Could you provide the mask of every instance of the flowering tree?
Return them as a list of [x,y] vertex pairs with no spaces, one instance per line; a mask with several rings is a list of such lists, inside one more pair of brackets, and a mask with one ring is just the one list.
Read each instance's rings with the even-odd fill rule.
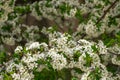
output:
[[1,0],[0,3],[0,80],[120,80],[120,0],[34,0],[36,1],[30,0],[24,0],[20,3],[19,0]]

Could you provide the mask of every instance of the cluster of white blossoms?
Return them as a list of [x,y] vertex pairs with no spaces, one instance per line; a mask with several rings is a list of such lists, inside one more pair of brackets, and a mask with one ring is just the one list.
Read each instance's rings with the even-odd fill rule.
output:
[[65,68],[65,67],[67,63],[66,57],[65,59],[64,56],[56,53],[56,51],[51,49],[48,53],[47,56],[51,58],[51,64],[54,69],[60,70],[64,68]]
[[[0,45],[2,47],[4,47],[4,44],[15,46],[20,44],[23,43],[23,44],[35,41],[39,41],[41,38],[41,36],[39,36],[41,32],[41,27],[44,26],[46,27],[46,25],[49,27],[54,25],[58,26],[60,31],[65,32],[65,31],[69,31],[69,28],[75,31],[73,34],[75,36],[78,36],[74,38],[80,39],[82,37],[86,39],[94,38],[97,38],[103,34],[106,33],[110,33],[114,31],[116,32],[120,31],[119,27],[120,23],[119,24],[120,19],[116,17],[119,16],[119,9],[120,1],[118,0],[117,0],[115,5],[112,5],[115,7],[108,10],[111,5],[114,1],[112,0],[103,1],[105,0],[98,1],[94,0],[93,1],[89,0],[82,1],[76,0],[53,0],[33,2],[34,3],[23,5],[18,5],[16,4],[16,0],[7,0],[7,2],[4,0],[1,1],[0,9],[5,8],[5,13],[7,13],[6,16],[1,15],[2,17],[1,20],[3,20],[2,18],[6,18],[6,19],[3,23],[3,21],[0,22],[0,36],[1,34]],[[105,15],[102,20],[101,18],[105,13]],[[32,17],[27,19],[26,20],[27,17]],[[80,33],[82,35],[76,35]],[[82,36],[83,33],[86,36]],[[9,10],[6,9],[7,6]],[[46,20],[42,22],[45,18]],[[26,22],[30,20],[32,21],[28,22]],[[1,52],[2,50],[2,48],[0,48]],[[26,14],[29,13],[29,16]],[[98,20],[101,19],[101,21]],[[4,6],[7,5],[6,7]]]
[[[30,73],[29,71],[26,66],[25,67],[22,63],[16,64],[12,59],[11,61],[4,65],[6,65],[6,72],[11,73],[12,73],[10,78],[8,79],[21,80],[31,80],[35,77],[34,76],[31,71]],[[17,70],[17,73],[14,71]],[[4,80],[4,78],[2,79]]]
[[[7,21],[8,17],[8,14],[12,12],[14,7],[13,4],[14,6],[14,2],[13,3],[12,4],[12,0],[7,0],[8,1],[4,0],[1,0],[0,5],[0,14],[1,12],[0,17],[0,24],[3,22]],[[14,0],[13,0],[13,1],[16,1]]]
[[[108,0],[104,1],[104,0],[99,1],[95,0],[91,1],[92,0],[85,0],[86,2],[86,3],[82,5],[80,9],[81,9],[83,13],[89,13],[90,17],[87,23],[85,23],[79,24],[78,29],[77,28],[78,32],[87,34],[87,36],[85,37],[90,38],[95,38],[100,36],[101,34],[106,33],[111,33],[113,31],[119,30],[119,27],[120,23],[119,25],[120,18],[117,17],[118,14],[119,16],[119,10],[118,6],[120,5],[120,1],[118,0],[117,3],[116,5],[115,3],[115,8],[109,10],[110,7],[112,2],[114,1]],[[109,12],[106,12],[107,11]],[[99,21],[100,20],[102,21]]]
[[[120,75],[120,74],[116,69],[116,74],[114,74],[107,69],[110,66],[108,66],[102,62],[103,57],[99,57],[102,56],[113,55],[113,54],[109,52],[113,52],[113,49],[106,48],[106,47],[101,40],[97,43],[92,41],[88,41],[84,39],[81,39],[77,41],[70,35],[66,33],[55,32],[51,33],[49,31],[46,33],[49,33],[49,44],[36,42],[26,44],[26,46],[27,47],[23,48],[20,46],[18,46],[15,50],[15,55],[19,55],[17,56],[16,56],[12,59],[9,61],[4,63],[3,68],[4,69],[1,73],[1,77],[2,75],[3,79],[7,77],[3,76],[6,75],[10,77],[11,79],[16,80],[32,80],[34,79],[36,75],[34,72],[37,71],[42,73],[42,70],[43,72],[46,68],[49,72],[49,67],[50,69],[52,68],[54,73],[54,70],[59,72],[65,69],[70,69],[71,75],[72,77],[76,77],[79,80],[93,80],[97,79],[102,80],[116,80],[113,78],[117,77],[116,78],[120,79],[118,75]],[[114,53],[114,56],[110,56],[111,58],[109,59],[113,62],[109,64],[111,64],[120,65],[120,61]],[[46,74],[43,73],[45,77]],[[120,67],[115,67],[118,68]]]
[[[0,80],[120,80],[120,0],[40,0],[34,1],[30,0],[30,2],[22,4],[17,2],[17,0],[0,0]],[[25,1],[27,0],[22,0]]]

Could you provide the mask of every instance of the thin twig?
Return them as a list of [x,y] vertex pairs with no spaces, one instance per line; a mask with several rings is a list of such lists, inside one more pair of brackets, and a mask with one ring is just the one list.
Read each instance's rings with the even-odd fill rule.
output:
[[108,8],[108,9],[104,11],[104,13],[99,19],[96,23],[97,24],[104,18],[109,11],[117,2],[118,1],[120,0],[115,0]]

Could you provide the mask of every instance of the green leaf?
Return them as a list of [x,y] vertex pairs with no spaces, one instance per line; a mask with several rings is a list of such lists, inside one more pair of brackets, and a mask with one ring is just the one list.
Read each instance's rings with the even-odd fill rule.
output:
[[101,72],[99,67],[96,67],[95,70],[92,71],[89,75],[89,76],[91,79],[92,80],[100,80],[101,78]]
[[52,7],[52,3],[51,5],[50,2],[52,0],[47,0],[47,1],[45,5],[47,7]]
[[105,4],[106,5],[111,4],[110,0],[103,0],[103,1]]
[[43,14],[42,13],[41,11],[40,11],[38,3],[36,3],[35,7],[36,13],[37,11],[38,16]]
[[113,25],[117,26],[118,24],[116,20],[116,18],[112,18],[110,15],[108,25],[110,27]]
[[77,10],[76,14],[75,15],[76,18],[80,20],[79,21],[80,23],[84,22],[84,19],[82,15],[80,10]]
[[94,50],[92,51],[96,53],[97,51],[98,53],[98,47],[97,49],[96,45],[92,45],[91,48]]
[[7,74],[4,74],[4,79],[2,80],[13,80],[11,76]]
[[6,57],[6,54],[3,52],[1,52],[0,55],[0,64],[1,64],[5,61]]
[[4,25],[4,27],[3,25],[1,29],[4,31],[10,31],[12,29],[12,25]]
[[87,61],[86,62],[85,66],[90,67],[91,66],[92,58],[90,55],[91,54],[86,53],[86,56],[83,58]]
[[103,41],[107,48],[108,47],[112,46],[116,43],[117,39],[114,37],[116,36],[111,36],[107,34],[103,33],[105,34],[102,34],[102,39]]
[[33,72],[34,76],[34,80],[56,80],[56,76],[57,76],[55,71],[46,69],[45,67],[41,72],[35,71]]
[[75,67],[74,69],[77,73],[81,74],[85,72],[81,71],[81,69]]
[[49,32],[53,33],[58,30],[58,27],[55,25],[48,29]]
[[74,77],[70,80],[78,80],[78,79]]
[[62,14],[66,13],[69,14],[71,9],[71,5],[70,7],[69,5],[65,3],[61,5],[60,4],[59,8]]
[[11,0],[9,4],[11,6],[13,6],[15,1],[16,0]]
[[98,22],[100,23],[96,24],[97,30],[100,31],[100,29],[102,26],[102,22]]
[[9,13],[8,16],[8,20],[12,20],[16,18],[18,16],[14,13]]
[[18,6],[14,8],[14,12],[16,13],[23,14],[30,12],[30,5],[25,5],[27,6]]
[[106,46],[109,47],[115,44],[116,40],[114,39],[110,39],[108,43],[107,42]]
[[109,72],[113,73],[113,75],[116,75],[116,73],[118,70],[118,66],[116,65],[110,64],[109,63],[106,67]]
[[78,61],[78,60],[81,55],[80,51],[76,51],[73,55],[74,61]]
[[2,9],[0,11],[0,18],[1,18],[5,11]]

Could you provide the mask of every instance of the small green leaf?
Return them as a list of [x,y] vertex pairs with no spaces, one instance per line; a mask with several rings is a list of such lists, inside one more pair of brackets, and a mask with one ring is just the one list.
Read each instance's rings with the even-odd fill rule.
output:
[[11,6],[13,6],[15,1],[16,0],[11,0],[9,4]]
[[116,18],[109,17],[109,19],[108,26],[111,27],[113,25],[117,26],[118,24],[116,20]]
[[0,55],[0,64],[1,64],[5,61],[6,57],[6,54],[3,52],[1,52]]
[[50,3],[51,0],[47,0],[47,1],[45,5],[47,7],[52,7],[52,5]]
[[80,51],[76,51],[73,55],[74,61],[78,61],[78,60],[81,55]]
[[75,15],[76,18],[80,20],[79,21],[80,23],[84,22],[84,19],[82,15],[80,10],[77,10],[76,14]]
[[69,5],[65,3],[61,5],[60,4],[59,8],[62,14],[66,13],[69,14],[71,9],[71,5],[70,7]]
[[18,6],[14,8],[14,12],[16,13],[23,14],[30,12],[30,5],[25,5],[27,6]]
[[113,73],[113,75],[116,75],[116,73],[118,70],[117,71],[118,67],[118,66],[112,64],[108,64],[106,67],[109,72]]
[[90,67],[91,66],[92,58],[90,55],[91,54],[86,53],[86,56],[84,58],[86,62],[85,66]]
[[75,72],[81,74],[85,72],[81,71],[82,70],[78,68],[74,68],[75,71],[77,71]]
[[101,78],[101,72],[99,67],[96,67],[89,75],[89,76],[91,79],[92,80],[100,80]]
[[97,49],[96,45],[92,45],[91,48],[94,50],[92,51],[96,53],[97,51],[98,53],[98,47]]
[[36,13],[37,11],[38,16],[43,14],[42,13],[41,11],[40,11],[38,3],[36,3],[35,7]]
[[1,18],[5,11],[2,9],[0,11],[0,18]]
[[105,4],[106,5],[111,4],[110,0],[103,0],[103,1]]
[[4,79],[2,80],[13,80],[11,76],[7,74],[4,74]]
[[78,80],[78,79],[74,77],[70,80]]

